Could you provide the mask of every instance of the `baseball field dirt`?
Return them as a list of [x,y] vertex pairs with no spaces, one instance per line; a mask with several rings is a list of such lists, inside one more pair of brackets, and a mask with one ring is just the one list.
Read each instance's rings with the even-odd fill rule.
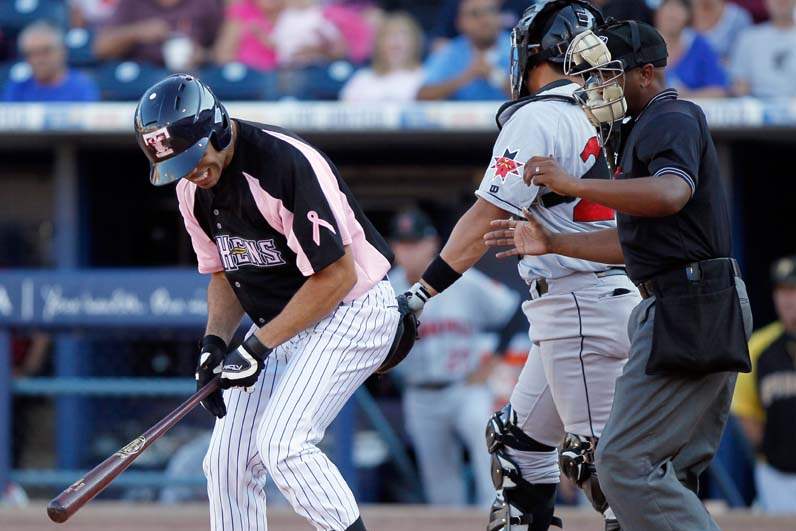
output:
[[[44,504],[33,504],[24,508],[0,508],[0,531],[44,531],[48,530],[83,531],[208,531],[209,527],[206,507],[202,504],[175,506],[99,502],[90,504],[64,524],[54,524],[47,519]],[[423,506],[369,506],[363,512],[365,521],[370,531],[482,531],[485,523],[483,512],[433,509]],[[796,518],[774,518],[748,512],[731,511],[716,515],[723,531],[791,531],[796,529]],[[602,531],[601,520],[589,510],[562,510],[566,531]],[[271,531],[311,531],[311,526],[287,509],[279,508],[269,512],[268,527]]]

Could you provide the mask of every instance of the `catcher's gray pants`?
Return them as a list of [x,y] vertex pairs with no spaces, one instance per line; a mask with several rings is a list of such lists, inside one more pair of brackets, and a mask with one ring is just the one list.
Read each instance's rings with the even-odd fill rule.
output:
[[[597,466],[600,484],[624,531],[703,531],[719,529],[695,493],[699,476],[710,464],[719,443],[728,415],[737,373],[717,373],[693,379],[646,375],[645,368],[650,354],[655,313],[655,297],[642,300],[631,315],[629,325],[631,345],[629,359],[616,383],[613,408],[597,448]],[[747,338],[752,330],[751,310],[743,281],[737,280]]]

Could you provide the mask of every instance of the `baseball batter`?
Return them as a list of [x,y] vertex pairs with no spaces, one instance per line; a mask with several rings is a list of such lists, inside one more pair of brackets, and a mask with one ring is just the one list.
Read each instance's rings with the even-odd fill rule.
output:
[[[522,305],[531,326],[532,349],[508,405],[492,417],[487,428],[487,444],[493,460],[492,476],[498,493],[491,512],[488,530],[515,529],[543,531],[560,521],[553,516],[555,493],[560,474],[558,448],[561,444],[562,470],[583,488],[595,508],[606,515],[606,527],[615,530],[618,526],[600,490],[593,464],[593,453],[611,410],[615,382],[627,359],[629,344],[627,329],[628,316],[641,297],[623,267],[554,255],[521,257],[519,272],[530,288],[530,299]],[[599,49],[610,59],[607,49],[590,31],[603,21],[601,15],[589,2],[579,0],[538,0],[527,9],[513,32],[512,101],[503,106],[497,116],[500,132],[474,205],[461,217],[445,247],[406,296],[418,313],[429,298],[449,287],[487,251],[483,239],[492,221],[529,210],[553,233],[591,232],[615,226],[614,212],[598,204],[559,195],[523,182],[524,163],[535,156],[551,157],[579,179],[608,179],[610,175],[599,137],[574,95],[582,88],[562,73],[565,61],[571,60],[570,44],[582,33],[588,32],[590,50]],[[599,101],[600,92],[590,92],[590,103],[603,109],[622,102]]]
[[[269,126],[232,119],[207,86],[191,76],[180,74],[168,77],[145,92],[134,115],[138,142],[152,164],[151,182],[157,186],[176,181],[179,206],[202,273],[210,275],[208,291],[208,320],[196,377],[200,387],[220,372],[223,391],[211,396],[203,405],[218,417],[204,462],[210,504],[211,530],[220,531],[266,529],[264,485],[268,473],[295,510],[319,530],[365,530],[356,501],[337,468],[317,447],[325,430],[357,387],[381,365],[391,350],[401,318],[394,293],[386,277],[393,256],[386,243],[369,222],[332,164],[323,154],[293,134]],[[256,323],[240,347],[228,351],[227,347],[245,312]]]
[[[489,456],[483,450],[483,427],[494,410],[494,395],[483,381],[492,363],[483,361],[477,342],[478,335],[486,330],[504,327],[517,311],[519,304],[519,294],[472,268],[462,278],[425,310],[419,332],[421,338],[407,358],[396,370],[405,386],[402,396],[404,414],[407,430],[414,444],[427,501],[435,505],[461,506],[467,503],[467,487],[462,467],[461,440],[468,449],[474,477],[476,502],[485,507],[491,503],[494,492],[491,481]],[[439,251],[440,241],[436,230],[426,215],[417,209],[398,213],[394,220],[390,238],[397,266],[389,275],[396,292],[404,292],[419,279],[426,265]]]

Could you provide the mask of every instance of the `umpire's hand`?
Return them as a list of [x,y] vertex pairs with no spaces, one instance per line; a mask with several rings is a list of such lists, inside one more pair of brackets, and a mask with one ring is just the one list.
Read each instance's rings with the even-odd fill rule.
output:
[[525,220],[506,219],[494,220],[490,224],[494,230],[484,235],[484,244],[490,247],[508,247],[508,249],[496,253],[496,258],[506,258],[514,256],[539,256],[553,252],[555,235],[541,225],[531,212],[524,208],[522,212]]
[[[201,342],[201,351],[195,377],[197,384],[197,390],[202,388],[221,372],[221,365],[227,350],[227,345],[220,337],[213,335],[206,335]],[[226,409],[221,390],[219,389],[203,401],[201,403],[204,408],[218,418],[223,418],[226,413]]]

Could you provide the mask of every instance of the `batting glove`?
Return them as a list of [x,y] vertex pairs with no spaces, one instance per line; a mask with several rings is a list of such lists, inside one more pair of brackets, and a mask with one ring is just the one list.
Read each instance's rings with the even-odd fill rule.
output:
[[414,313],[416,317],[420,316],[423,310],[425,304],[431,297],[431,295],[425,287],[419,282],[416,282],[409,290],[398,297],[399,299],[404,299],[409,309]]
[[257,382],[265,360],[273,350],[264,345],[253,333],[235,350],[227,354],[224,360],[220,383],[223,389],[235,387],[252,387]]
[[[198,364],[195,375],[197,390],[201,389],[217,375],[221,373],[222,369],[221,365],[228,348],[226,344],[220,337],[213,335],[206,335],[201,342],[201,350]],[[217,390],[200,403],[208,411],[219,419],[224,417],[226,413],[226,409],[221,390]]]

